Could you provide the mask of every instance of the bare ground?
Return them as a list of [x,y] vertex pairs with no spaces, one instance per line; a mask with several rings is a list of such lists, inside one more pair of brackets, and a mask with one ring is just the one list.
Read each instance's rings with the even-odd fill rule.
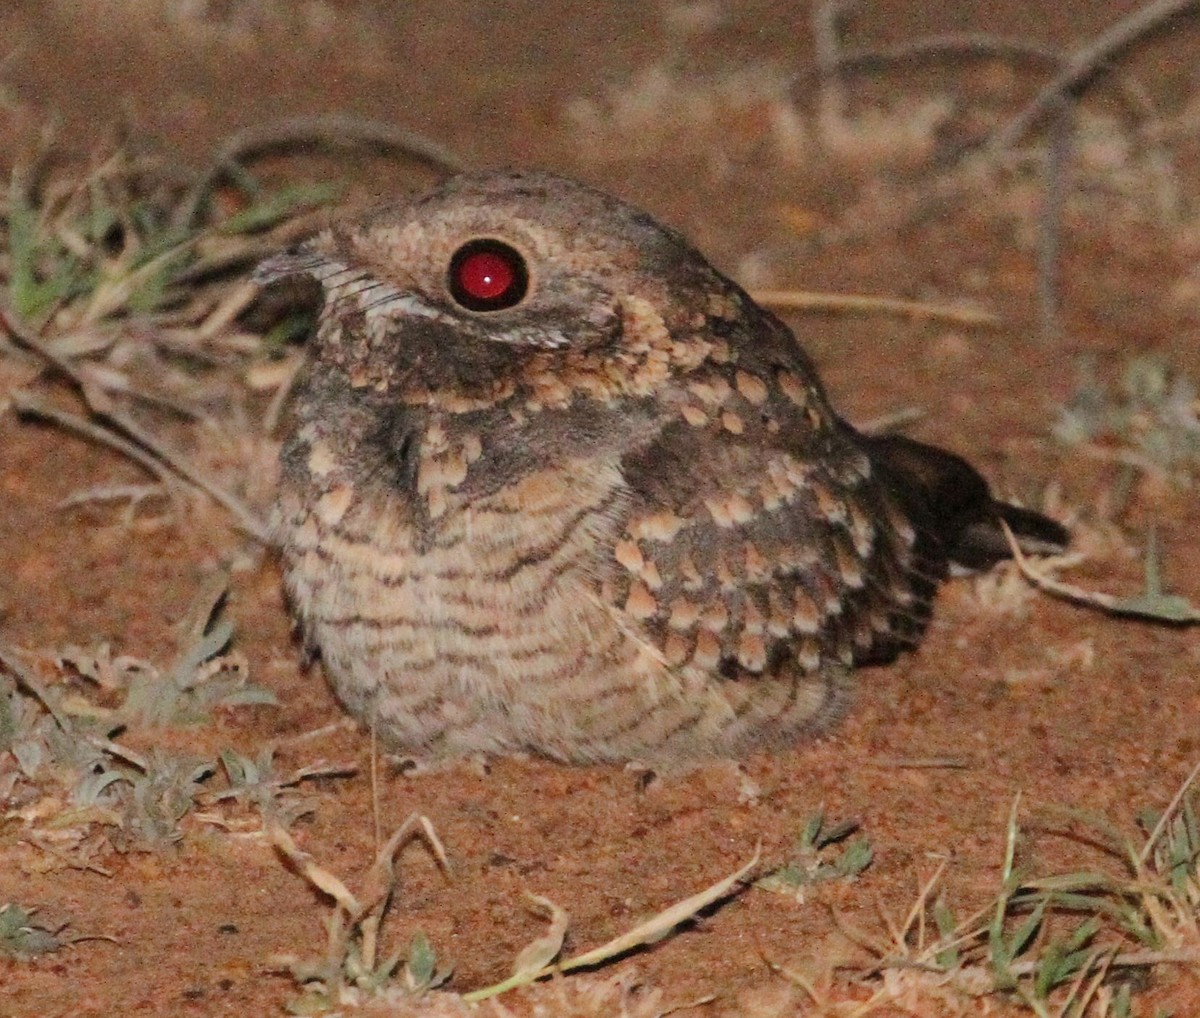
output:
[[[297,112],[349,111],[391,120],[434,137],[474,165],[543,165],[609,187],[685,230],[720,265],[748,284],[980,302],[1004,319],[988,331],[884,317],[796,316],[793,323],[840,405],[855,421],[921,406],[914,433],[972,457],[1005,493],[1036,503],[1052,487],[1052,508],[1077,519],[1085,560],[1069,578],[1103,590],[1137,591],[1147,527],[1157,528],[1170,585],[1200,603],[1200,511],[1192,491],[1140,474],[1126,502],[1118,498],[1119,466],[1049,437],[1084,353],[1112,380],[1135,354],[1151,353],[1200,378],[1197,182],[1200,26],[1185,18],[1122,65],[1137,75],[1168,134],[1172,174],[1153,176],[1145,124],[1109,80],[1090,91],[1062,247],[1062,336],[1045,338],[1038,323],[1034,238],[1039,198],[1033,173],[975,182],[969,198],[901,229],[887,219],[932,174],[958,137],[976,136],[1015,112],[1045,76],[1004,61],[917,61],[848,81],[854,115],[884,110],[876,129],[849,138],[818,130],[808,5],[775,3],[669,5],[634,13],[624,5],[413,3],[244,3],[29,2],[0,11],[0,156],[11,165],[52,116],[67,149],[86,154],[121,129],[197,165],[230,130]],[[1022,862],[1041,872],[1098,865],[1098,853],[1054,833],[1053,807],[1085,809],[1129,828],[1138,808],[1162,808],[1200,755],[1200,644],[1193,630],[1118,621],[990,578],[949,583],[922,649],[891,667],[864,671],[852,717],[822,742],[650,782],[627,770],[511,760],[412,777],[381,770],[379,795],[385,832],[414,811],[430,817],[454,865],[450,880],[417,848],[405,854],[387,935],[400,945],[419,927],[455,969],[449,988],[463,992],[505,978],[516,953],[545,927],[522,903],[530,890],[570,911],[569,950],[591,947],[740,866],[762,842],[764,859],[778,865],[811,814],[858,818],[876,856],[864,875],[813,889],[803,902],[753,889],[671,938],[587,979],[636,979],[648,1014],[793,1014],[813,1006],[771,963],[805,973],[820,987],[834,962],[867,960],[830,914],[884,942],[943,858],[947,898],[965,913],[995,894],[1012,799],[1023,796]],[[86,486],[140,480],[139,471],[110,452],[7,412],[0,416],[0,626],[3,643],[36,650],[102,644],[155,661],[172,655],[175,624],[215,566],[236,559],[231,612],[252,678],[275,692],[281,706],[222,710],[205,726],[139,732],[130,743],[211,757],[226,746],[250,755],[275,742],[282,770],[324,760],[357,764],[357,776],[318,783],[316,811],[293,828],[303,848],[353,885],[374,854],[368,737],[341,719],[317,668],[304,670],[281,600],[277,565],[230,531],[217,509],[196,504],[166,516],[55,507]],[[0,1016],[276,1013],[298,991],[265,963],[278,953],[320,954],[329,906],[264,841],[189,818],[176,848],[97,855],[108,875],[73,867],[29,842],[29,813],[14,803],[0,821],[0,902],[16,901],[77,932],[110,936],[29,960],[0,960]],[[882,45],[943,31],[985,30],[1065,50],[1133,9],[1129,1],[942,5],[889,0],[860,7],[849,29],[856,45]],[[1158,966],[1137,998],[1137,1013],[1200,1011],[1195,971]],[[358,195],[385,194],[426,182],[422,172],[377,159],[352,167]],[[553,988],[507,1006],[566,1013]],[[865,1001],[874,990],[837,975],[830,998]],[[312,159],[279,168],[305,177],[347,168]],[[619,1013],[620,996],[587,984],[601,997],[591,1013]],[[916,995],[915,1014],[935,1013],[935,997]],[[947,1012],[1004,1006],[953,1000]],[[827,231],[850,226],[848,238],[818,245]]]

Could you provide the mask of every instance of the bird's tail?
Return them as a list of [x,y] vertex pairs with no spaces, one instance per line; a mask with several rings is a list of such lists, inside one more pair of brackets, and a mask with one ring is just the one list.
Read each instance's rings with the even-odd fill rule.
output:
[[1071,538],[1065,527],[1038,512],[995,500],[986,481],[968,462],[953,453],[897,435],[861,436],[876,473],[900,502],[926,545],[924,550],[930,559],[972,570],[983,569],[1011,555],[1010,545],[1000,522],[1008,526],[1022,551],[1033,554],[1054,554],[1065,550]]

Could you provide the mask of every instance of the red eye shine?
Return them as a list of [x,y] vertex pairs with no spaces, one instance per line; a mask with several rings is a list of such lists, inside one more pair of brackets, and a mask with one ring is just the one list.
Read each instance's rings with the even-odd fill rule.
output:
[[459,248],[451,260],[448,277],[448,288],[455,301],[469,310],[480,312],[501,310],[515,306],[524,298],[528,288],[528,274],[524,258],[516,249],[498,240],[482,239],[471,241]]
[[515,273],[510,262],[499,253],[488,251],[479,251],[469,255],[458,265],[458,281],[464,291],[476,299],[490,301],[502,296],[512,285],[515,279]]

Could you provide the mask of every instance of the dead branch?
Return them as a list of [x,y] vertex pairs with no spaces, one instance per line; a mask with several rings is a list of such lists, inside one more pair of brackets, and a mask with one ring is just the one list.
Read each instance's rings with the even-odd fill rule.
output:
[[19,415],[40,418],[89,440],[108,447],[136,463],[154,476],[164,488],[168,488],[171,479],[168,469],[154,457],[110,429],[94,423],[80,416],[56,407],[30,393],[18,390],[12,393],[12,403]]
[[1162,28],[1168,21],[1190,9],[1200,9],[1200,0],[1155,0],[1122,19],[1068,58],[1065,66],[1018,114],[990,136],[986,147],[993,154],[1011,148],[1047,115],[1058,101],[1076,93],[1101,71],[1106,63],[1131,46]]
[[823,0],[813,6],[811,25],[814,37],[816,59],[820,74],[820,93],[821,117],[844,118],[846,107],[845,87],[840,74],[841,66],[839,20],[842,13],[843,0]]

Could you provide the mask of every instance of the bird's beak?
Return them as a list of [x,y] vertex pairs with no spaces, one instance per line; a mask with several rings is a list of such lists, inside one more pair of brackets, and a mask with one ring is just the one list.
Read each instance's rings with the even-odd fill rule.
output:
[[265,287],[294,276],[306,276],[325,286],[330,279],[343,271],[348,274],[352,271],[344,264],[305,244],[288,249],[270,257],[259,264],[252,275],[252,281],[257,285]]
[[343,311],[364,313],[375,318],[440,318],[440,313],[426,302],[414,289],[400,287],[390,281],[379,278],[366,269],[349,265],[316,249],[308,243],[271,257],[260,264],[253,273],[252,282],[264,287],[297,278],[312,279],[323,289],[326,308],[337,306]]

